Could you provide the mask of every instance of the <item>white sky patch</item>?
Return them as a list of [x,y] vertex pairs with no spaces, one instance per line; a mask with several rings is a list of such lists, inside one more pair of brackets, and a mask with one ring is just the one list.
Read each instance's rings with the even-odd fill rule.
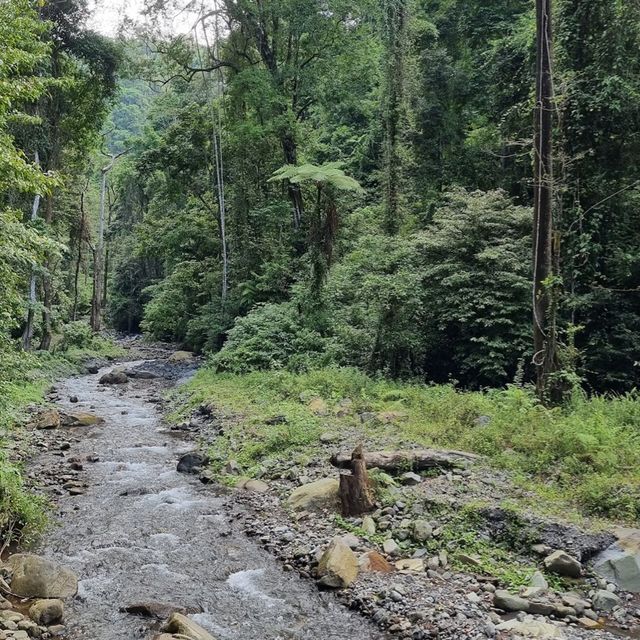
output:
[[[89,5],[90,16],[87,27],[109,37],[115,37],[124,21],[128,20],[138,24],[144,24],[146,19],[143,14],[145,6],[145,0],[90,0]],[[160,26],[164,33],[186,33],[192,28],[197,16],[193,11],[184,11],[177,7],[172,16]]]

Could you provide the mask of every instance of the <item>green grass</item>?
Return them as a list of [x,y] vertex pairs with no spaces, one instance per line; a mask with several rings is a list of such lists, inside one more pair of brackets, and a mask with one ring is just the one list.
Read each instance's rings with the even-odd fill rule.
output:
[[[334,368],[299,374],[284,372],[257,372],[244,375],[220,374],[203,368],[187,386],[184,411],[201,403],[213,403],[218,409],[243,416],[241,421],[229,425],[224,436],[216,442],[215,459],[219,465],[234,457],[249,474],[266,460],[286,461],[301,456],[311,457],[320,452],[320,433],[360,434],[368,446],[397,447],[409,444],[461,449],[485,455],[493,466],[509,470],[520,485],[538,496],[530,502],[564,514],[574,510],[580,514],[631,522],[640,516],[640,398],[635,394],[613,398],[575,396],[566,407],[550,409],[539,405],[530,390],[518,387],[484,392],[465,392],[448,385],[432,386],[373,379],[354,369]],[[317,416],[307,405],[316,397],[326,400],[329,416]],[[285,415],[288,424],[268,426],[264,421],[276,415]],[[336,416],[346,398],[352,402],[346,416]],[[372,412],[379,416],[362,424],[358,413]],[[488,417],[485,425],[477,418]]]
[[15,437],[15,431],[23,420],[28,406],[42,402],[45,391],[56,380],[76,373],[83,362],[90,358],[121,355],[122,351],[116,344],[102,338],[96,338],[86,347],[73,347],[54,353],[21,354],[0,352],[0,537],[3,543],[14,543],[27,544],[41,533],[46,526],[48,505],[45,500],[34,495],[25,485],[21,467],[9,460],[4,443]]

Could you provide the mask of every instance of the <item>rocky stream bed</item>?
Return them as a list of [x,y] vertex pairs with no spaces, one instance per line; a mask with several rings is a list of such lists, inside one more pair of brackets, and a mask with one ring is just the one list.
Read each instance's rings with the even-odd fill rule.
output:
[[[538,539],[514,541],[539,559],[540,566],[563,576],[564,589],[552,588],[540,572],[521,591],[507,591],[499,579],[481,570],[479,559],[438,542],[447,514],[457,512],[475,485],[500,495],[509,480],[497,473],[486,482],[478,482],[483,471],[470,465],[427,478],[406,472],[395,489],[395,501],[362,519],[337,519],[337,470],[318,460],[301,474],[292,464],[264,470],[260,478],[239,479],[236,490],[221,487],[206,469],[205,451],[224,427],[213,406],[199,408],[187,422],[175,426],[166,422],[163,392],[190,377],[196,366],[189,354],[174,353],[167,349],[134,346],[129,362],[90,367],[88,373],[57,384],[49,396],[53,408],[38,412],[24,434],[34,455],[29,464],[29,477],[56,505],[55,521],[39,548],[10,557],[2,569],[5,600],[0,603],[0,638],[55,637],[90,640],[121,638],[190,638],[194,640],[364,639],[389,638],[423,639],[548,638],[611,640],[621,637],[639,638],[640,608],[637,596],[592,573],[588,563],[616,540],[611,534],[587,534],[569,525],[530,518],[528,532],[535,531]],[[495,508],[484,513],[481,535],[498,541],[509,527],[508,515]],[[230,459],[228,472],[234,476],[242,472]]]

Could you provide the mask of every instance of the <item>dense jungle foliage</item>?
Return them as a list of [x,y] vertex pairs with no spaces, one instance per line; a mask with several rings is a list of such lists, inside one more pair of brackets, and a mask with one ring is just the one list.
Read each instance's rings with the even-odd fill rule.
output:
[[[113,40],[86,28],[87,8],[83,0],[46,1],[2,0],[0,90],[0,386],[15,378],[34,350],[60,350],[93,340],[86,321],[97,331],[103,315],[110,326],[208,353],[217,370],[240,373],[262,368],[301,372],[331,365],[356,367],[371,374],[483,389],[532,380],[532,155],[535,90],[535,6],[530,0],[367,0],[318,4],[312,0],[217,1],[190,9],[193,27],[169,35],[158,26],[172,9],[166,1],[148,7],[146,25]],[[558,247],[553,283],[558,311],[560,373],[567,386],[593,392],[629,392],[637,388],[640,335],[640,184],[636,170],[640,157],[640,6],[611,0],[558,0],[554,7],[554,240]]]

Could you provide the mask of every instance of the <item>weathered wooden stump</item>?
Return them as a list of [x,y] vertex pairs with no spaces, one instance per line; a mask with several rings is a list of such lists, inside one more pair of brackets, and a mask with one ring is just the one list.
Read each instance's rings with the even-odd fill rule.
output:
[[367,468],[362,445],[358,445],[351,455],[351,474],[340,474],[339,494],[342,506],[342,512],[345,517],[355,517],[374,510],[373,494],[370,484],[367,472]]

